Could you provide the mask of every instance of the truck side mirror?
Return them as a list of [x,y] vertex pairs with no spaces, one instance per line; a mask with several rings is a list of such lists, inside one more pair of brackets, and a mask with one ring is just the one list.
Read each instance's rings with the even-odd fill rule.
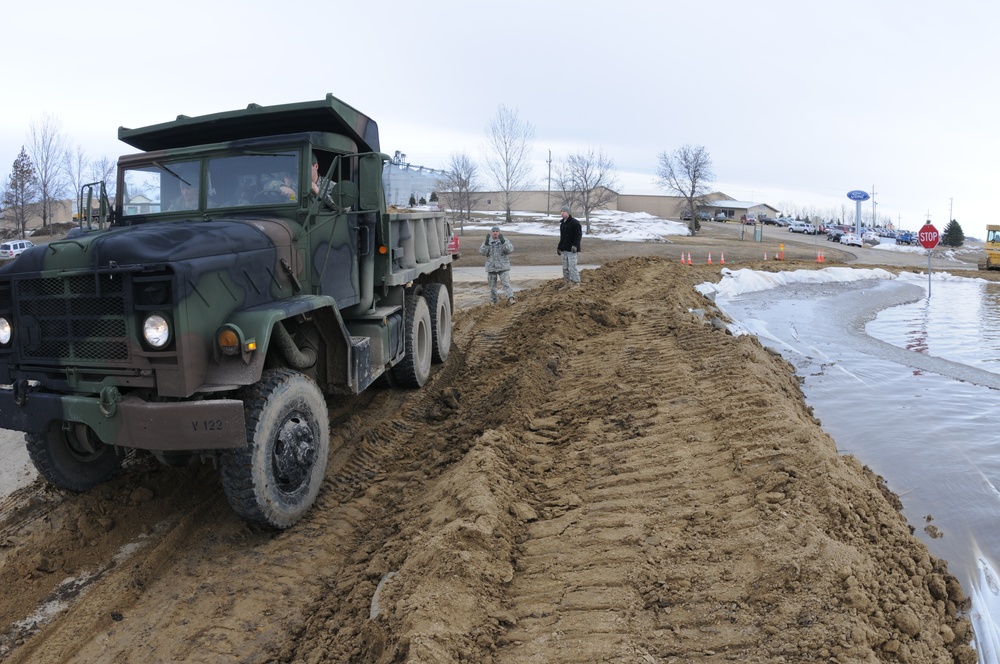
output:
[[380,208],[382,201],[382,155],[377,153],[361,155],[359,166],[360,188],[360,202],[359,206],[361,210],[368,210]]

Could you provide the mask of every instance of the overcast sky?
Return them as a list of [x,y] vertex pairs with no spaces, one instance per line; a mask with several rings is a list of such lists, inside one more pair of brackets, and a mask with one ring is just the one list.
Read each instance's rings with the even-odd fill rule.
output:
[[69,140],[93,157],[116,157],[134,150],[117,140],[117,129],[245,107],[319,99],[329,92],[378,121],[383,152],[403,151],[411,163],[446,169],[451,155],[463,151],[482,161],[485,127],[502,103],[535,127],[536,180],[545,188],[549,150],[555,162],[588,149],[603,151],[618,166],[621,193],[668,193],[653,184],[660,154],[687,144],[704,146],[712,157],[714,188],[740,200],[846,210],[854,218],[848,190],[875,190],[878,212],[915,231],[927,216],[942,231],[951,213],[968,235],[982,236],[1000,174],[996,29],[1000,22],[1000,3],[966,0],[844,0],[822,3],[782,0],[670,1],[514,0],[492,3],[445,0],[362,2],[172,0],[168,3],[84,2],[18,2],[4,9],[4,102],[0,107],[0,177],[6,178],[31,125],[47,114],[56,117]]

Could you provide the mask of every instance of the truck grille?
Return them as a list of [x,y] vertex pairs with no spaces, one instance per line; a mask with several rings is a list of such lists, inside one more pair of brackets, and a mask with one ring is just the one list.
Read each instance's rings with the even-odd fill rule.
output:
[[127,362],[130,356],[128,330],[125,275],[119,273],[76,276],[64,278],[48,278],[28,279],[15,282],[16,293],[14,299],[20,325],[28,328],[28,334],[19,334],[22,357],[26,359],[72,362]]

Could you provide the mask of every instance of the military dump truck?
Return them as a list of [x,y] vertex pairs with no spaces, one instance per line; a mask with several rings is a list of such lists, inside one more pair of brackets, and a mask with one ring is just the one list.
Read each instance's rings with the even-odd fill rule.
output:
[[172,467],[204,460],[218,465],[228,502],[241,517],[282,529],[293,525],[313,504],[326,470],[330,443],[327,399],[360,393],[375,382],[416,389],[427,382],[433,363],[445,363],[451,345],[453,236],[443,212],[387,212],[382,182],[383,162],[376,122],[329,94],[323,100],[188,117],[137,129],[119,128],[119,139],[142,152],[119,158],[114,200],[101,200],[97,229],[30,249],[0,269],[0,427],[24,432],[29,455],[41,475],[57,487],[82,492],[113,476],[130,450],[145,450]]

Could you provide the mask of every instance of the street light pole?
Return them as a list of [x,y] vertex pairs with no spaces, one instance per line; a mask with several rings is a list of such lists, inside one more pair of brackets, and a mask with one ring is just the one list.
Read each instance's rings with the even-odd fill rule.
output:
[[547,216],[551,215],[551,206],[550,202],[551,190],[551,150],[549,150],[548,167],[548,179],[547,202],[547,210],[546,212]]
[[873,213],[872,226],[873,228],[878,226],[877,217],[877,204],[875,198],[876,193],[874,184],[873,186],[871,195],[872,197]]

